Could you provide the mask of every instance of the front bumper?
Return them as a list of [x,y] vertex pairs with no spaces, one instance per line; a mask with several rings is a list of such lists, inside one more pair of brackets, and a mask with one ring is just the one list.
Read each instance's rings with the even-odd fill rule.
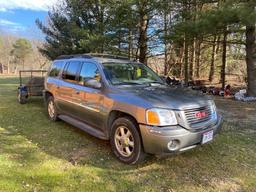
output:
[[[160,155],[160,154],[180,152],[188,150],[197,146],[198,145],[200,145],[202,141],[202,137],[203,133],[213,130],[214,137],[221,129],[222,118],[219,114],[218,116],[218,120],[215,124],[205,128],[205,129],[199,131],[191,130],[186,129],[178,125],[177,126],[163,127],[156,127],[145,125],[140,124],[140,130],[142,138],[144,150],[147,153]],[[169,145],[171,141],[175,141],[175,143],[176,143],[172,149],[168,148],[168,143]]]

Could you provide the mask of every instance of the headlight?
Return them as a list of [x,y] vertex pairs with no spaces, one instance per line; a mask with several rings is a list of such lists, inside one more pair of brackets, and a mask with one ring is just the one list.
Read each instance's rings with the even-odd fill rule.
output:
[[146,111],[146,121],[148,125],[163,126],[173,125],[177,125],[177,120],[175,114],[175,112],[171,110],[163,109],[154,108]]

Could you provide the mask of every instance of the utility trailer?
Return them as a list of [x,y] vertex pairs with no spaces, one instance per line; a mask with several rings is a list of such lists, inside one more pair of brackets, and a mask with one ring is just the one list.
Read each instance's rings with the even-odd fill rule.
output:
[[29,97],[34,96],[41,96],[43,95],[44,83],[44,78],[47,71],[45,70],[23,70],[19,71],[19,78],[18,97],[18,101],[20,104],[24,104],[27,103]]

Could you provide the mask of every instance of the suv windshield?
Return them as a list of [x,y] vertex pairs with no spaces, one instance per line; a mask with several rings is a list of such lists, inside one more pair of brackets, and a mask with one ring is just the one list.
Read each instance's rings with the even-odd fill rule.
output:
[[136,63],[103,63],[103,67],[104,73],[108,81],[113,85],[138,85],[149,84],[153,83],[164,84],[160,77],[149,68],[146,66],[142,64]]

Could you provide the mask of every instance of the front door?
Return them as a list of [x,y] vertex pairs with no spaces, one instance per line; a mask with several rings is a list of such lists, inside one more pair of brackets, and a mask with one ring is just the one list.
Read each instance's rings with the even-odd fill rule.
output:
[[100,82],[100,76],[98,68],[96,64],[95,63],[87,62],[83,62],[82,65],[79,77],[79,85],[75,86],[77,87],[75,96],[78,103],[79,108],[77,108],[76,114],[80,120],[84,121],[85,122],[90,125],[99,129],[102,129],[103,125],[103,118],[102,111],[103,99],[104,97],[101,91],[101,89],[91,87],[85,83],[89,80],[96,80]]

